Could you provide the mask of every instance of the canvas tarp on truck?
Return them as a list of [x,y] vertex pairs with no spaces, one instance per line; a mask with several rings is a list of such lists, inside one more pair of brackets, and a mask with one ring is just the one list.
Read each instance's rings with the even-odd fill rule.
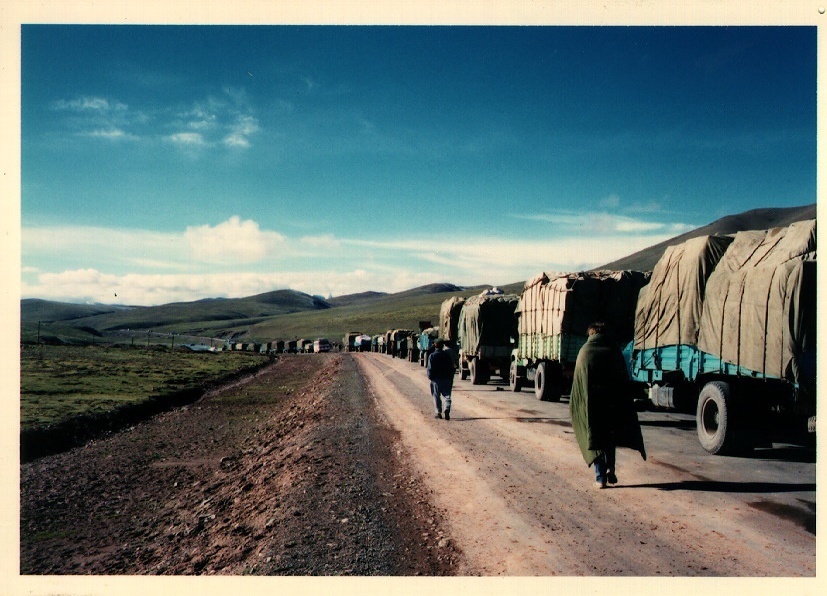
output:
[[458,324],[459,344],[464,353],[492,358],[507,355],[511,349],[511,338],[516,337],[516,320],[514,313],[519,297],[512,294],[484,294],[468,298],[462,307]]
[[786,228],[777,228],[760,232],[740,232],[708,280],[697,348],[727,362],[764,376],[781,378],[798,383],[814,380],[816,299],[816,223],[814,219],[795,223]]
[[450,342],[454,342],[458,341],[458,327],[459,316],[466,299],[464,297],[456,296],[443,301],[440,310],[440,324],[439,329],[440,337],[445,340]]
[[653,270],[649,284],[640,290],[635,314],[634,349],[639,350],[658,348],[671,345],[697,345],[705,288],[709,277],[734,239],[730,236],[701,236],[667,248]]
[[527,281],[517,307],[519,339],[517,357],[565,361],[573,361],[586,339],[588,326],[595,321],[604,321],[618,341],[630,341],[633,332],[635,306],[640,289],[647,283],[650,274],[636,271],[598,271],[590,272],[541,274]]

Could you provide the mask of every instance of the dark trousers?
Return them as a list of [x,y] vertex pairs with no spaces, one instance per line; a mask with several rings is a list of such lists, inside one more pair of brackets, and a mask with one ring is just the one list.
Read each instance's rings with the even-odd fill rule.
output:
[[599,482],[605,482],[609,473],[614,473],[615,469],[615,447],[604,449],[602,455],[595,459],[594,464],[596,476],[596,480]]

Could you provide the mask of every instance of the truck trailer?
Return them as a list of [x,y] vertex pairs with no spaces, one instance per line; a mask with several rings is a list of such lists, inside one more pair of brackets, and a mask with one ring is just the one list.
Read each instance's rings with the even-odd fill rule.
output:
[[634,340],[628,346],[632,378],[646,387],[653,406],[695,412],[699,442],[709,454],[744,453],[765,442],[774,429],[788,428],[800,432],[815,429],[816,401],[816,220],[807,220],[782,228],[741,232],[729,237],[702,236],[668,248],[655,267],[650,284],[640,293],[636,311]]
[[470,376],[473,384],[486,384],[493,373],[508,380],[510,356],[517,334],[517,321],[514,313],[519,297],[513,294],[505,294],[496,287],[466,299],[461,309],[458,321],[459,367],[461,379],[465,380]]
[[634,271],[597,271],[570,273],[542,273],[526,281],[515,312],[518,323],[517,346],[512,350],[509,372],[509,386],[516,392],[529,383],[533,384],[535,396],[542,401],[558,401],[570,387],[574,367],[578,353],[587,340],[587,329],[592,322],[601,321],[607,324],[610,333],[620,345],[625,345],[633,337],[635,308],[638,294],[649,278],[649,273]]

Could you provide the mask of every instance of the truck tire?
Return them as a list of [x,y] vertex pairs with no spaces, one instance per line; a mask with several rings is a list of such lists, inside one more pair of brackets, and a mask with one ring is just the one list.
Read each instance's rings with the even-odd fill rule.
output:
[[512,361],[509,370],[509,384],[511,391],[516,392],[520,392],[522,388],[523,383],[523,379],[518,375],[517,365],[517,361]]
[[535,375],[535,395],[538,400],[544,401],[559,402],[561,397],[562,391],[560,383],[561,381],[559,370],[555,367],[545,362],[541,362],[537,367]]
[[473,385],[480,385],[485,384],[489,381],[486,366],[481,364],[478,359],[470,360],[469,364],[471,381]]
[[733,427],[733,411],[730,387],[728,383],[720,381],[713,381],[706,384],[702,389],[699,396],[696,413],[697,431],[699,440],[703,448],[711,454],[717,454],[724,455],[735,451],[736,441],[736,434]]

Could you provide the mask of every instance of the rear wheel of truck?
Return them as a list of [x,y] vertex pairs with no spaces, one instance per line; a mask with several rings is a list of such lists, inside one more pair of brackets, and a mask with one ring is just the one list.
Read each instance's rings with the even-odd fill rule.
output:
[[698,438],[703,448],[711,454],[718,454],[722,455],[734,452],[736,447],[736,436],[733,423],[733,407],[730,384],[720,381],[711,381],[704,386],[699,395],[696,416]]
[[476,359],[470,361],[469,365],[472,384],[477,385],[485,384],[488,380],[487,368]]
[[537,367],[535,375],[535,395],[537,399],[544,401],[559,402],[562,394],[560,372],[557,368],[546,362],[541,362]]
[[511,391],[516,392],[522,391],[523,380],[519,377],[517,367],[517,362],[512,360],[509,370],[509,384]]

